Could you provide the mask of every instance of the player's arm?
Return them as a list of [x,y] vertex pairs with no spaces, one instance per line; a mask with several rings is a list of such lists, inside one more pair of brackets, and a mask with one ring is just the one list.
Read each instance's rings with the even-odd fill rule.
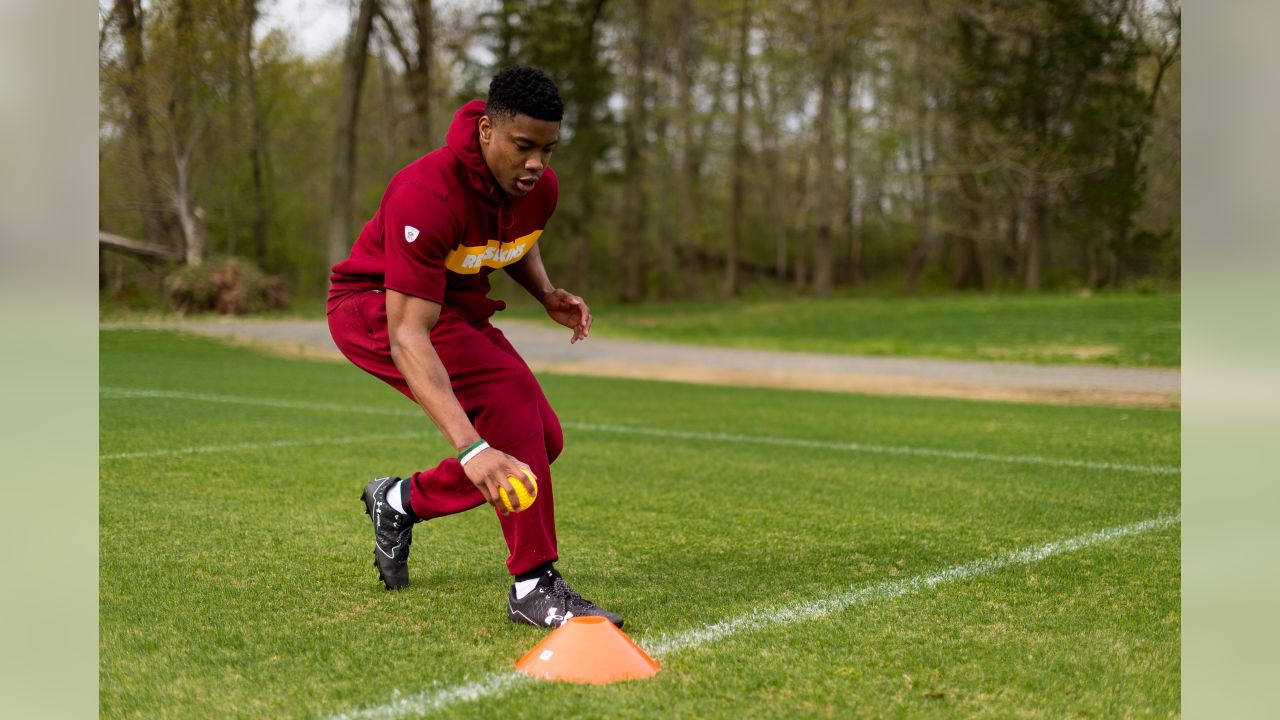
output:
[[574,331],[570,342],[574,343],[587,337],[593,320],[589,308],[583,299],[562,288],[557,288],[551,283],[540,255],[539,246],[535,243],[520,261],[506,267],[507,273],[525,288],[533,297],[541,302],[551,318]]
[[[388,289],[386,293],[388,331],[393,362],[407,382],[417,401],[451,444],[460,452],[481,438],[453,393],[447,372],[431,344],[429,332],[439,318],[441,306],[436,303]],[[499,487],[505,488],[513,503],[519,503],[507,476],[523,478],[529,466],[491,447],[473,458],[464,467],[464,471],[489,503],[505,514],[498,492]]]

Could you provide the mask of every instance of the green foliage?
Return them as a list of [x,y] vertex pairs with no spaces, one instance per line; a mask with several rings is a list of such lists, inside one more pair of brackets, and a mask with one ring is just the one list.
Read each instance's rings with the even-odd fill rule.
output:
[[[646,169],[636,178],[624,172],[639,5],[605,0],[488,0],[478,5],[435,4],[430,143],[413,139],[409,87],[383,20],[377,21],[357,126],[356,225],[373,215],[390,176],[440,142],[456,106],[483,93],[496,66],[517,62],[542,66],[557,80],[567,102],[562,144],[554,159],[563,194],[542,250],[554,281],[597,297],[617,297],[623,243],[641,243],[645,286],[654,298],[719,296],[728,239],[734,124],[736,32],[742,11],[750,12],[741,259],[744,288],[810,286],[813,275],[813,238],[823,207],[814,167],[824,153],[834,158],[839,210],[833,232],[837,285],[856,285],[847,254],[859,242],[862,281],[881,285],[901,275],[917,242],[925,238],[923,283],[931,293],[947,285],[1004,292],[1024,287],[1033,206],[1047,206],[1043,288],[1123,288],[1143,278],[1175,287],[1179,277],[1179,63],[1159,64],[1154,39],[1178,36],[1181,19],[1126,0],[983,0],[977,3],[777,3],[695,0],[649,3],[646,123],[636,142]],[[284,28],[245,34],[246,4],[240,0],[158,0],[146,4],[142,86],[153,153],[151,175],[144,174],[136,141],[126,130],[134,120],[119,28],[108,24],[100,57],[100,225],[108,231],[139,238],[160,216],[170,245],[182,243],[170,197],[178,157],[189,151],[190,200],[206,214],[210,253],[240,257],[286,279],[301,297],[319,298],[327,288],[326,256],[341,48],[323,57],[303,57]],[[824,52],[838,55],[834,119],[828,146],[818,148],[816,115]],[[247,87],[249,69],[256,73],[264,205],[258,208],[252,169],[252,116]],[[643,193],[651,220],[637,239],[622,208]],[[974,272],[959,272],[961,239],[971,241]],[[403,0],[386,1],[392,25],[411,15]],[[787,276],[775,282],[779,237]]]
[[[985,3],[988,16],[970,13],[957,15],[955,48],[959,59],[957,78],[961,91],[956,97],[956,110],[975,144],[1000,146],[1008,169],[1017,168],[1017,174],[999,173],[980,180],[985,184],[1041,183],[1055,209],[1053,217],[1058,231],[1048,249],[1056,264],[1046,272],[1046,289],[1064,288],[1088,276],[1090,285],[1102,285],[1122,274],[1133,221],[1144,195],[1142,158],[1136,153],[1135,136],[1147,121],[1137,67],[1141,51],[1132,29],[1127,29],[1127,2],[1089,4],[1071,0],[1037,0],[1033,3],[996,0]],[[1005,202],[1022,202],[1021,194],[991,193]],[[960,148],[970,158],[975,148]]]
[[1153,284],[1162,280],[1176,279],[1180,277],[1180,239],[1173,227],[1159,233],[1144,229],[1135,234],[1125,251],[1124,260],[1137,276]]
[[166,277],[164,285],[171,308],[181,314],[213,311],[221,314],[238,315],[287,308],[290,301],[290,288],[281,277],[264,275],[259,269],[244,261],[232,258],[216,262],[195,266],[186,265],[175,270]]
[[[99,697],[102,717],[329,717],[503,674],[546,633],[507,622],[502,601],[509,584],[497,522],[485,508],[417,526],[408,589],[383,591],[370,565],[371,532],[356,496],[374,474],[406,474],[453,453],[426,418],[403,397],[348,365],[282,359],[174,333],[114,331],[101,334]],[[715,387],[549,375],[541,380],[567,431],[566,451],[553,468],[562,572],[583,594],[624,614],[630,636],[649,648],[654,638],[929,573],[1094,531],[1179,512],[1178,474],[997,461],[991,455],[1177,467],[1180,460],[1180,412],[1041,406]],[[1173,716],[1179,712],[1179,531],[1176,526],[960,581],[944,582],[787,625],[737,632],[660,658],[664,670],[650,680],[599,687],[533,682],[442,709],[456,717],[513,718],[547,707],[562,717],[1079,717]],[[599,430],[604,425],[640,426],[685,437]],[[172,392],[205,399],[115,394],[114,389]],[[960,458],[904,454],[902,448],[958,451]],[[743,442],[745,436],[802,443]]]

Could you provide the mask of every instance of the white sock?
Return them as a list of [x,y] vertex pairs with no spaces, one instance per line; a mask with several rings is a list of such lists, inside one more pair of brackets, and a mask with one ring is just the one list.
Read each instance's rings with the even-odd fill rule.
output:
[[397,512],[401,514],[406,514],[405,505],[407,500],[408,490],[407,484],[409,480],[402,480],[389,490],[386,496],[389,505]]
[[522,581],[518,581],[514,583],[516,598],[517,600],[522,599],[530,593],[537,585],[540,578],[536,577],[531,579]]

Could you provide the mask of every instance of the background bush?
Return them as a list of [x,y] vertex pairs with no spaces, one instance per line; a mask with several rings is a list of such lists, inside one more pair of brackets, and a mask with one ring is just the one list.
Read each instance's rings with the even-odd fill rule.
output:
[[287,309],[291,298],[291,291],[286,281],[277,276],[268,276],[252,264],[240,259],[231,258],[197,266],[183,266],[170,273],[164,280],[165,294],[173,310],[182,314],[213,311],[221,314],[240,315],[269,310]]

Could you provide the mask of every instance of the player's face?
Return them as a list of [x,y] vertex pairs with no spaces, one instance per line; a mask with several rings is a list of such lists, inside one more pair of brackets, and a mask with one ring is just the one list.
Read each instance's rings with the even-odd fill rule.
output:
[[520,113],[512,117],[493,120],[487,116],[482,116],[479,121],[479,131],[482,153],[491,172],[504,192],[514,197],[522,197],[532,190],[548,167],[552,153],[558,142],[560,122],[539,120]]

